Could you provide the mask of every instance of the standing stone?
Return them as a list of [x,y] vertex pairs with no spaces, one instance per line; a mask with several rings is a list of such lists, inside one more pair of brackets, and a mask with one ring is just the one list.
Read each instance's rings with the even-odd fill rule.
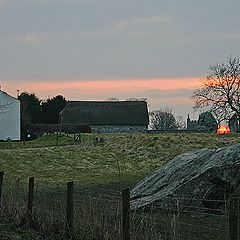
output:
[[223,200],[233,193],[240,183],[240,143],[229,147],[217,149],[218,150],[203,149],[180,155],[176,157],[137,184],[131,191],[131,209],[146,208],[163,208],[171,204],[177,198],[179,206],[190,207],[207,208],[211,209],[220,207],[221,203],[219,200]]

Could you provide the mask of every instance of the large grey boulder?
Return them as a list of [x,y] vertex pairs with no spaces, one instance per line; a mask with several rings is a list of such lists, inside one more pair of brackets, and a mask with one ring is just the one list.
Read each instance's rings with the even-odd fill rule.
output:
[[188,206],[195,207],[196,209],[203,208],[212,209],[217,208],[221,205],[221,201],[228,198],[231,193],[233,193],[240,183],[240,143],[226,148],[221,148],[216,150],[208,149],[203,149],[180,155],[171,160],[152,174],[148,176],[136,185],[131,191],[131,209],[146,208],[162,208],[178,204],[179,207],[185,208]]

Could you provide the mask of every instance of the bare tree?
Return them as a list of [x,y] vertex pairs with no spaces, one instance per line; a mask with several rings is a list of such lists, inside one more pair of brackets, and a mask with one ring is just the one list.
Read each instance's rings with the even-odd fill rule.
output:
[[145,101],[147,104],[148,110],[150,107],[150,105],[147,98],[130,98],[125,101]]
[[140,101],[138,100],[140,99],[136,98],[132,97],[134,98],[130,98],[125,101]]
[[119,101],[119,99],[114,97],[109,97],[111,98],[106,99],[106,101],[111,101],[109,102],[114,101]]
[[187,125],[185,120],[184,120],[182,116],[176,116],[176,120],[177,128],[181,130],[183,130],[187,128]]
[[164,108],[166,109],[155,110],[151,112],[150,113],[150,127],[155,130],[176,130],[178,127],[175,116],[174,115],[172,112],[172,110],[168,108]]
[[131,97],[133,98],[129,98],[125,101],[144,101],[148,102],[147,98],[137,98]]
[[219,123],[224,120],[229,120],[235,113],[240,120],[240,59],[235,57],[228,57],[225,63],[221,64],[217,64],[210,66],[210,74],[206,78],[203,83],[203,87],[195,91],[192,97],[195,102],[195,108],[206,107],[208,111],[212,112],[216,118]]

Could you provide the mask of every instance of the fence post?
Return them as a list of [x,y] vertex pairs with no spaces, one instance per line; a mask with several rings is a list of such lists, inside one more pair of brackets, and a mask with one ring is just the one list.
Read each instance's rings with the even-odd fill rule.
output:
[[28,197],[28,202],[27,211],[28,217],[30,217],[31,218],[33,210],[34,194],[34,177],[30,177],[32,178],[29,178],[29,182]]
[[59,141],[59,137],[58,132],[57,130],[56,139],[56,145],[58,146]]
[[76,133],[74,131],[73,140],[75,144],[76,141]]
[[238,221],[239,215],[239,199],[237,198],[231,198],[229,204],[229,240],[238,240],[238,231],[239,219]]
[[130,240],[130,190],[131,189],[127,188],[122,191],[122,197],[123,209],[123,213],[122,217],[123,217],[122,221],[123,225],[122,226],[123,236],[123,240]]
[[74,182],[72,181],[67,183],[67,191],[66,208],[66,218],[65,227],[66,239],[73,239],[73,234],[74,216],[73,198]]
[[0,208],[2,205],[2,194],[3,184],[4,172],[2,172],[4,171],[0,172]]

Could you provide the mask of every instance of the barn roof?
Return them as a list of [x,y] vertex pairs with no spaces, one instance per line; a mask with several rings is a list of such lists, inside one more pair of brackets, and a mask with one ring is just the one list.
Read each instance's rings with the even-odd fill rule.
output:
[[62,123],[66,124],[70,124],[87,123],[91,125],[148,125],[149,121],[147,106],[147,102],[143,101],[85,101],[71,101],[65,107],[60,114],[61,114]]

